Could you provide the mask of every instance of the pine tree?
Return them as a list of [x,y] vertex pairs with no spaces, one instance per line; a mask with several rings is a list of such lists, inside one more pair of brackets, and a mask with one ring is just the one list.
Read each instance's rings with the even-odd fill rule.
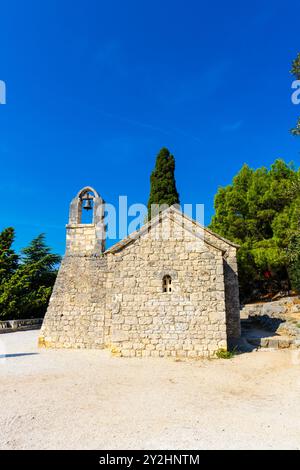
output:
[[25,248],[21,250],[22,256],[22,260],[23,264],[29,264],[39,262],[41,263],[41,265],[46,272],[52,272],[53,268],[60,262],[61,256],[51,253],[51,248],[46,245],[45,240],[45,234],[42,233],[32,240],[29,245]]
[[177,191],[174,172],[175,170],[175,160],[173,154],[172,156],[167,148],[162,148],[157,156],[155,168],[152,173],[150,179],[150,194],[148,202],[148,219],[150,220],[151,216],[155,215],[153,212],[151,215],[151,206],[154,205],[163,205],[162,204],[170,206],[175,204],[179,204],[179,195]]
[[291,73],[297,78],[295,79],[300,79],[300,53],[298,53],[297,57],[293,60],[292,65]]
[[299,136],[300,136],[300,118],[298,118],[298,123],[297,121],[296,127],[291,130],[292,135]]
[[238,251],[239,277],[242,298],[251,296],[253,292],[260,293],[269,291],[274,292],[288,285],[289,278],[288,274],[293,273],[293,285],[296,285],[296,277],[300,271],[298,264],[300,260],[300,256],[297,251],[300,247],[300,242],[296,248],[295,236],[299,231],[299,225],[300,213],[299,209],[300,199],[299,171],[295,170],[292,164],[287,164],[281,159],[275,161],[269,170],[263,167],[253,170],[245,164],[233,180],[232,184],[218,190],[215,200],[215,212],[210,225],[211,229],[222,236],[238,243],[241,247]]
[[290,279],[292,289],[300,294],[300,236],[299,232],[298,232],[291,235],[287,251],[289,262],[288,271]]
[[18,264],[18,256],[12,248],[11,248],[14,241],[15,235],[14,229],[12,227],[8,227],[3,230],[0,234],[0,284],[4,282],[8,277],[10,277],[17,268]]
[[17,269],[0,284],[0,316],[5,319],[42,317],[45,314],[57,273],[57,265],[61,259],[59,255],[52,254],[50,249],[45,243],[45,235],[41,234],[33,240],[26,248],[21,251],[21,258],[19,263]]
[[37,288],[42,285],[46,287],[51,287],[54,283],[57,273],[56,267],[62,258],[58,255],[51,253],[51,248],[46,245],[45,240],[45,234],[41,234],[31,241],[31,243],[21,251],[22,255],[22,263],[23,267],[28,267],[37,273],[32,278],[32,287]]

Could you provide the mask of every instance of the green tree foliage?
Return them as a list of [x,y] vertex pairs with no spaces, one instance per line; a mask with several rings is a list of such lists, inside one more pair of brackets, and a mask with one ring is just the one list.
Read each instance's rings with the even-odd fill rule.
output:
[[19,257],[18,256],[11,247],[13,243],[15,235],[13,227],[9,227],[5,229],[0,233],[0,282],[5,279],[13,273],[16,269],[18,265],[18,261]]
[[[292,63],[292,65],[291,74],[298,80],[300,80],[300,53],[299,53]],[[298,122],[295,128],[292,129],[291,132],[294,135],[299,136],[300,134],[300,118],[299,116]]]
[[300,79],[300,54],[299,52],[297,56],[292,63],[292,67],[291,72],[296,78],[296,79]]
[[255,294],[279,290],[290,281],[296,287],[290,274],[292,262],[294,273],[297,260],[294,253],[296,249],[293,237],[298,236],[300,213],[300,173],[293,166],[279,159],[275,161],[269,170],[264,167],[254,170],[245,165],[234,178],[231,185],[219,189],[215,199],[215,214],[212,219],[210,228],[221,235],[239,244],[241,248],[238,252],[239,274],[242,298]]
[[292,288],[298,292],[300,292],[300,169],[299,169],[296,180],[292,186],[290,192],[290,194],[293,199],[291,215],[290,228],[288,242],[288,248],[287,252],[289,265],[288,268]]
[[295,291],[300,292],[300,233],[293,233],[290,239],[287,252],[288,253],[289,267],[289,274],[292,287]]
[[160,205],[165,204],[169,206],[175,204],[179,204],[179,195],[177,191],[174,172],[175,172],[175,160],[173,154],[172,156],[167,148],[162,148],[157,156],[155,168],[152,173],[150,179],[151,188],[150,189],[150,196],[148,202],[148,218],[151,219],[151,205],[156,204]]
[[296,125],[296,127],[291,130],[292,135],[296,136],[300,136],[300,118],[299,116],[298,121]]
[[14,236],[14,230],[10,228],[3,230],[0,236],[0,318],[5,319],[42,317],[45,313],[55,280],[57,272],[56,267],[60,260],[60,256],[51,253],[51,249],[46,246],[44,233],[38,236],[26,248],[21,251],[21,257],[17,256],[11,248]]

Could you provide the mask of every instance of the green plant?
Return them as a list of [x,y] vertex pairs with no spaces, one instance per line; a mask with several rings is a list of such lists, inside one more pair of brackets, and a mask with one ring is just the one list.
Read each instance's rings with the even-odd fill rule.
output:
[[230,351],[225,349],[226,348],[220,348],[216,353],[217,358],[222,359],[230,359],[234,357],[236,353],[236,348]]

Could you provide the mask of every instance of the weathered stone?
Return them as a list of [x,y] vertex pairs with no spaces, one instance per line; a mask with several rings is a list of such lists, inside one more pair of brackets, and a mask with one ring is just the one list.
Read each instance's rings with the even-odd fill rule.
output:
[[269,338],[269,340],[268,347],[271,348],[278,348],[279,346],[279,338],[271,338],[273,337]]
[[267,338],[261,338],[260,342],[260,346],[264,348],[267,348],[269,345],[269,339]]
[[[236,250],[236,246],[200,226],[172,207],[141,229],[137,237],[123,240],[104,252],[104,247],[97,228],[94,224],[82,225],[78,217],[79,203],[77,198],[71,205],[70,221],[67,227],[67,251],[60,268],[41,332],[40,346],[53,347],[109,347],[119,355],[128,357],[139,356],[209,357],[214,355],[219,347],[226,348],[229,341],[237,339],[240,335],[240,329]],[[164,291],[164,276],[170,277],[170,291]],[[100,215],[105,210],[100,206]],[[101,216],[99,220],[100,228],[102,221]]]
[[286,339],[279,339],[278,343],[278,347],[281,349],[289,348],[292,342],[292,340]]

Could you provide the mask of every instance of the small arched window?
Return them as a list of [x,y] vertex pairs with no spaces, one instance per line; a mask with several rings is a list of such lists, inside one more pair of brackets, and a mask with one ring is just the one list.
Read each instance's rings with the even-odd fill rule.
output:
[[172,287],[171,285],[172,281],[171,276],[167,275],[166,274],[163,278],[162,286],[163,288],[163,292],[170,292],[172,291]]

